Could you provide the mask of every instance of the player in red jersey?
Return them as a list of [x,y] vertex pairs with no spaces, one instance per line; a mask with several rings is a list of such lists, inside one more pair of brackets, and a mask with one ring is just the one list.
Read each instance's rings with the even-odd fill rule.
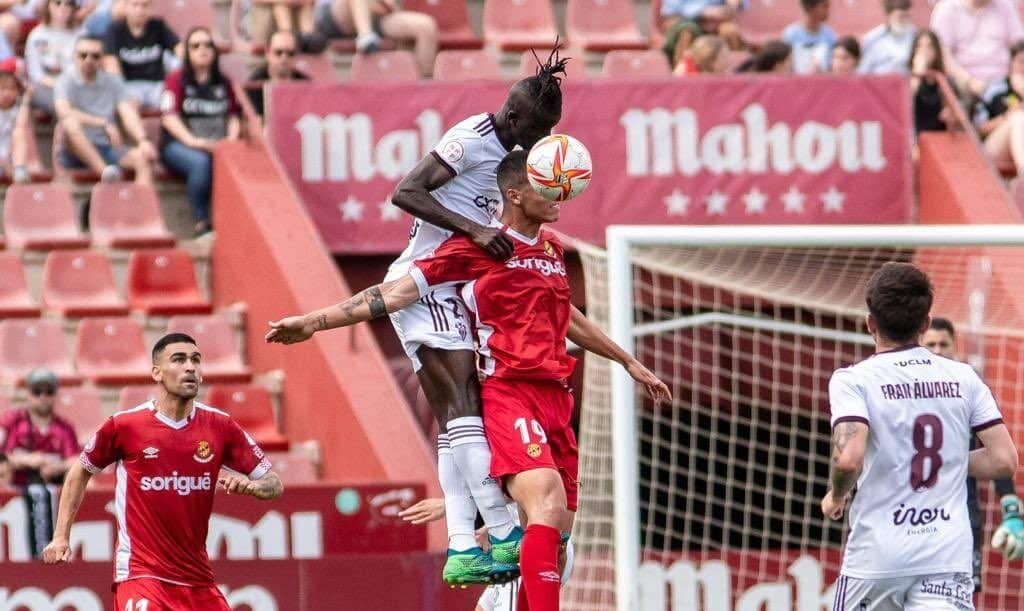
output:
[[[60,499],[54,538],[44,551],[44,561],[49,564],[71,561],[70,529],[91,476],[116,461],[115,509],[119,528],[115,564],[115,610],[122,611],[229,611],[229,606],[216,586],[205,546],[216,481],[230,494],[246,494],[263,500],[280,497],[284,487],[261,450],[228,414],[195,401],[201,381],[201,355],[192,337],[178,333],[162,337],[154,346],[152,376],[158,384],[158,397],[135,408],[115,414],[104,423],[84,449],[77,464],[69,470]],[[217,479],[222,466],[237,472]]]
[[[559,218],[559,204],[540,197],[526,180],[526,151],[510,152],[498,165],[497,178],[504,202],[500,228],[512,239],[515,254],[507,261],[496,261],[461,234],[446,240],[431,256],[417,261],[405,277],[369,288],[341,304],[272,323],[267,341],[289,344],[308,339],[315,331],[351,325],[382,316],[411,304],[436,287],[450,283],[462,283],[461,296],[475,317],[481,363],[484,428],[492,452],[491,475],[499,477],[526,515],[528,526],[523,540],[520,564],[523,583],[519,609],[557,611],[560,579],[557,561],[561,530],[570,530],[577,499],[577,445],[570,423],[573,406],[568,380],[576,361],[566,353],[566,339],[573,313],[562,247],[555,235],[542,226]],[[650,372],[595,329],[585,329],[586,348],[621,363],[655,400],[670,400],[668,388]]]

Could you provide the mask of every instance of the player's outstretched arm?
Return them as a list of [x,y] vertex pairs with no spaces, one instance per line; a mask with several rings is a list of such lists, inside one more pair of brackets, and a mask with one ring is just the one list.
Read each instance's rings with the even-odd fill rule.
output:
[[284,487],[278,475],[272,469],[258,479],[253,480],[241,474],[233,473],[225,471],[218,481],[228,494],[241,494],[264,500],[276,499],[283,494]]
[[316,332],[352,325],[381,317],[410,305],[420,298],[419,290],[412,276],[406,275],[399,279],[373,286],[361,292],[342,303],[317,310],[302,316],[293,316],[269,323],[271,328],[264,338],[271,343],[292,344],[307,340]]
[[968,467],[969,476],[979,479],[996,479],[1012,477],[1017,469],[1018,465],[1018,454],[1013,441],[1005,425],[997,424],[983,429],[977,432],[977,436],[983,446],[970,452]]
[[858,421],[840,421],[833,427],[832,452],[829,489],[821,503],[823,514],[830,519],[837,520],[841,518],[863,465],[869,430],[868,425]]
[[57,519],[52,540],[43,550],[43,559],[46,564],[53,564],[71,561],[71,552],[69,544],[71,526],[83,499],[86,487],[91,477],[91,473],[84,468],[80,463],[76,462],[71,466],[66,475],[60,496]]
[[671,394],[667,386],[636,359],[630,355],[611,339],[596,325],[587,319],[584,314],[572,305],[570,323],[567,335],[568,339],[585,350],[613,361],[623,366],[634,380],[645,388],[648,395],[656,401],[671,401]]
[[438,520],[445,516],[445,508],[444,499],[438,498],[429,498],[421,500],[415,504],[399,512],[398,515],[405,521],[415,524],[423,524]]

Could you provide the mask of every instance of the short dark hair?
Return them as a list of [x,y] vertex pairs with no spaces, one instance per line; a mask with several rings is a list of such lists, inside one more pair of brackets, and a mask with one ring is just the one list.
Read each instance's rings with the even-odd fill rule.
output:
[[764,44],[756,54],[744,61],[737,70],[739,72],[747,72],[766,73],[774,71],[776,67],[786,61],[791,53],[791,49],[790,45],[780,40],[770,40]]
[[1024,40],[1019,40],[1011,45],[1009,49],[1009,55],[1011,59],[1012,59],[1022,52],[1024,52]]
[[188,343],[196,345],[196,341],[190,336],[184,333],[169,333],[160,338],[154,345],[152,351],[152,360],[155,363],[160,355],[167,346],[174,343]]
[[844,49],[848,53],[855,59],[859,61],[861,57],[861,47],[855,36],[843,36],[836,40],[835,47]]
[[522,79],[515,84],[514,89],[520,90],[533,101],[532,114],[547,117],[561,114],[562,106],[561,78],[558,74],[566,74],[566,65],[570,58],[560,58],[558,52],[561,46],[557,38],[554,45],[546,61],[542,62],[536,52],[531,50],[538,65],[535,75]]
[[955,331],[953,323],[949,319],[941,317],[933,317],[929,326],[930,330],[945,331],[949,333],[950,337],[955,339]]
[[883,0],[883,9],[886,14],[899,10],[910,10],[912,5],[911,0]]
[[75,41],[75,48],[80,42],[85,41],[94,42],[100,44],[101,46],[104,44],[104,40],[100,37],[96,36],[92,34],[85,33],[77,37]]
[[804,11],[807,11],[827,1],[828,0],[801,0],[801,5]]
[[893,342],[910,342],[916,339],[931,309],[933,298],[933,287],[927,275],[914,265],[907,263],[888,262],[873,274],[868,282],[866,294],[866,301],[868,309],[875,321],[880,335]]
[[527,181],[527,172],[526,167],[528,154],[526,150],[519,149],[508,153],[501,161],[497,168],[497,180],[500,191],[501,190],[503,202],[505,202],[507,189],[524,186]]

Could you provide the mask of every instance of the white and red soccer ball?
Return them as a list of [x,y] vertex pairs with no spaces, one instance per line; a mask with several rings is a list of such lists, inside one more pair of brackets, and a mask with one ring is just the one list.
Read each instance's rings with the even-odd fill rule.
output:
[[545,198],[554,201],[566,201],[579,195],[587,188],[592,176],[592,162],[589,152],[581,142],[570,136],[562,134],[552,134],[538,141],[529,152],[527,160],[527,176],[532,188]]

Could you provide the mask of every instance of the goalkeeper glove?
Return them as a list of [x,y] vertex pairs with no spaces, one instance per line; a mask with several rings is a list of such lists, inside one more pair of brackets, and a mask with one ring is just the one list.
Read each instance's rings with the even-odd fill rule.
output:
[[1001,500],[1003,518],[1002,522],[995,532],[992,539],[992,548],[1001,549],[1005,557],[1009,560],[1019,560],[1024,558],[1024,522],[1021,515],[1021,500],[1015,495],[1004,495]]

